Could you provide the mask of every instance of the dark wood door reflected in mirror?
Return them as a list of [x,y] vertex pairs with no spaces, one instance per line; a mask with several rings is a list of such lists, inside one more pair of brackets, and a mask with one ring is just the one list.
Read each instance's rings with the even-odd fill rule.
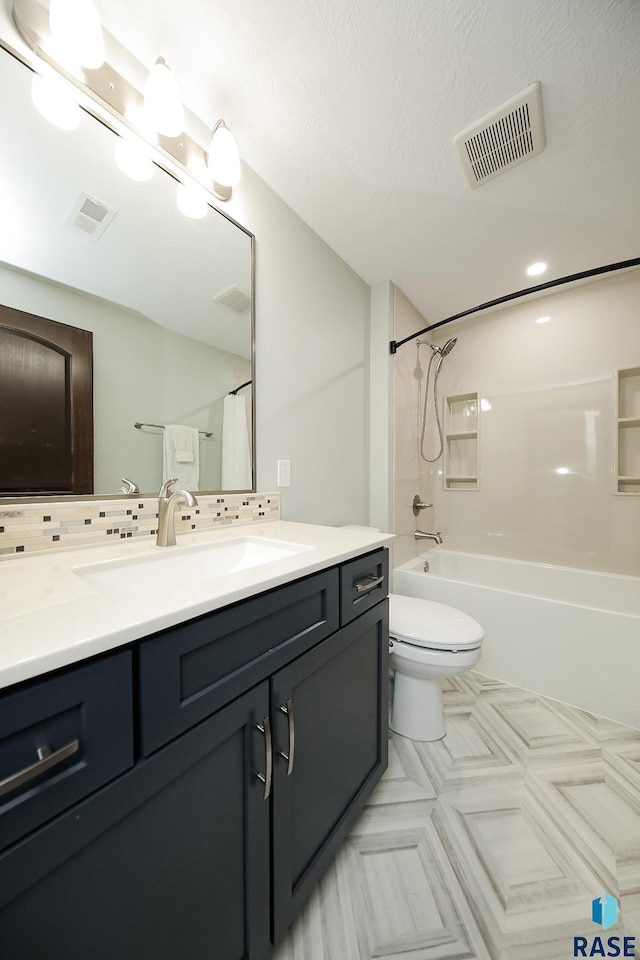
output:
[[93,361],[91,332],[0,305],[0,495],[31,494],[93,494]]

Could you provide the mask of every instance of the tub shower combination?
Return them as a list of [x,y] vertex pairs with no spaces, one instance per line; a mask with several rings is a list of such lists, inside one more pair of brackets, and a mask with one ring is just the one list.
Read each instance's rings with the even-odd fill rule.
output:
[[394,569],[393,592],[446,604],[465,612],[482,624],[485,634],[478,672],[640,729],[640,578],[452,551],[437,547]]

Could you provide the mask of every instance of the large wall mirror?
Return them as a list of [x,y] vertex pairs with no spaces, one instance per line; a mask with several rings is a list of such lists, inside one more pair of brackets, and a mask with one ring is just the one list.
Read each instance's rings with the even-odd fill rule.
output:
[[[114,158],[118,136],[86,112],[78,129],[64,132],[50,124],[35,110],[31,95],[32,71],[6,51],[0,48],[0,126],[3,144],[0,159],[0,306],[90,332],[93,346],[93,495],[119,495],[123,476],[136,483],[141,494],[157,494],[162,481],[165,425],[185,426],[199,430],[199,480],[193,488],[207,493],[230,489],[254,489],[255,433],[253,331],[253,236],[211,206],[203,219],[188,219],[177,208],[175,179],[155,165],[149,182],[135,182],[120,171]],[[225,398],[249,381],[235,396],[244,398],[250,458],[243,482],[224,482],[223,425]],[[0,487],[9,498],[57,493],[34,486],[8,493],[1,475],[12,467],[2,436],[2,392],[0,387]],[[29,390],[39,390],[37,374],[29,382]],[[225,418],[227,442],[232,428]]]

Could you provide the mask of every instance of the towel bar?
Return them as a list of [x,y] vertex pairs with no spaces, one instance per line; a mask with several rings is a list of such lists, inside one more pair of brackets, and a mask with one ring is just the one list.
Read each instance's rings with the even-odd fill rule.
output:
[[[141,429],[143,427],[152,427],[160,429],[164,429],[164,425],[162,424],[135,422],[133,426],[137,429]],[[211,438],[214,436],[212,432],[210,432],[200,430],[197,432],[207,438]]]

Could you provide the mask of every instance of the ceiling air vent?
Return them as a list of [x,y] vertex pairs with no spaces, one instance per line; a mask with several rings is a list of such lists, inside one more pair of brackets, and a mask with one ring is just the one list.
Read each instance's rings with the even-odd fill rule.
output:
[[535,82],[520,93],[453,138],[469,185],[474,188],[542,152],[546,144],[543,124],[541,86],[539,82]]
[[234,310],[236,312],[240,314],[247,312],[251,305],[251,299],[249,294],[236,284],[234,284],[215,297],[215,302],[219,303]]
[[96,241],[104,232],[109,224],[117,214],[117,210],[110,207],[101,201],[83,192],[79,196],[66,219],[66,223],[82,232]]

